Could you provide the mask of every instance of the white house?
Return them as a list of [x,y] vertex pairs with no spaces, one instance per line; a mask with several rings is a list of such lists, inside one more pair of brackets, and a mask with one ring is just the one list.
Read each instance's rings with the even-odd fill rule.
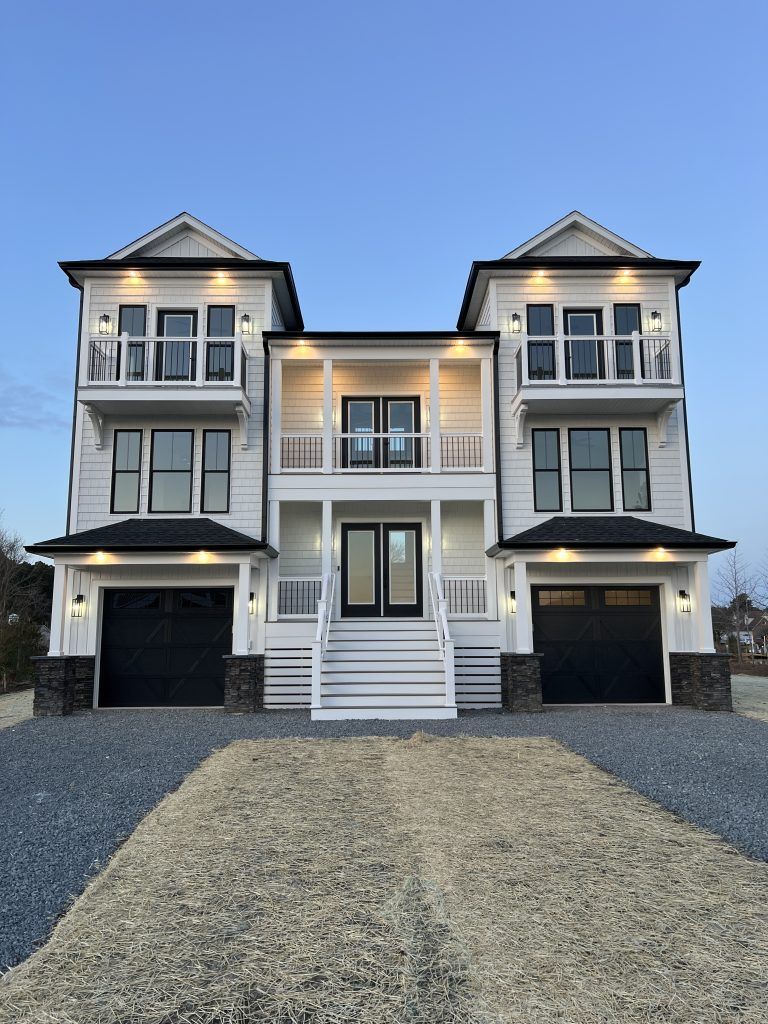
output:
[[28,548],[55,560],[55,586],[49,657],[37,660],[37,713],[64,713],[80,706],[216,705],[245,710],[311,707],[313,718],[446,718],[463,708],[539,709],[543,703],[686,703],[699,707],[730,708],[727,660],[713,652],[707,558],[731,543],[694,532],[678,297],[699,264],[657,258],[575,211],[498,260],[473,262],[456,331],[342,332],[305,330],[289,264],[265,261],[184,212],[105,259],[61,263],[81,302],[67,534]]

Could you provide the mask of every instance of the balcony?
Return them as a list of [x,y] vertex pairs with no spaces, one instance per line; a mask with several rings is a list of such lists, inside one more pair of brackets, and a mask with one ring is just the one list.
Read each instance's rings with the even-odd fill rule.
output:
[[119,338],[90,336],[86,359],[80,373],[78,397],[91,419],[100,447],[101,421],[104,415],[157,413],[158,398],[168,405],[164,412],[202,413],[214,415],[237,415],[241,428],[241,446],[246,447],[247,417],[250,413],[250,402],[247,396],[247,355],[240,335],[230,338],[161,338],[133,337],[124,334]]
[[[322,434],[283,434],[280,439],[280,469],[282,473],[303,472],[359,473],[483,471],[484,448],[482,432],[454,433],[438,433],[435,440],[430,433],[353,433],[333,434],[331,438],[332,456],[327,466],[324,462],[324,438]],[[433,451],[437,457],[433,460]]]
[[646,335],[634,334],[627,336],[569,336],[533,337],[522,334],[515,355],[517,392],[513,401],[513,412],[518,422],[518,446],[521,446],[522,428],[526,413],[578,414],[653,413],[660,417],[665,417],[683,396],[678,345],[671,336],[658,334]]

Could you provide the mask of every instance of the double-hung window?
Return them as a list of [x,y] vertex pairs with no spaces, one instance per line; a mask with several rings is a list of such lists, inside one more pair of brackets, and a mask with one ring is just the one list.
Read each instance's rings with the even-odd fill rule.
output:
[[613,511],[613,495],[611,473],[610,431],[606,429],[569,429],[569,446],[571,497],[571,510],[577,512]]
[[225,513],[229,511],[230,451],[231,443],[229,431],[205,430],[203,434],[203,462],[201,512]]
[[193,435],[193,430],[163,430],[152,431],[152,440],[149,511],[155,513],[190,512],[192,499]]
[[562,501],[560,447],[560,431],[556,429],[533,429],[532,434],[534,497],[534,510],[539,512],[562,511]]
[[647,511],[651,510],[647,441],[647,431],[643,428],[621,428],[619,432],[620,444],[623,502],[623,509],[629,511]]
[[142,430],[115,430],[113,446],[113,466],[111,496],[111,513],[135,513],[139,512],[140,491]]

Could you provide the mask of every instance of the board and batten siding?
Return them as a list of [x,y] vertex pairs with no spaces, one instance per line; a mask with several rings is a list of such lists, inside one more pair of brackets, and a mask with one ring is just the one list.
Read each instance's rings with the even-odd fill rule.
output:
[[[503,505],[503,533],[506,538],[540,523],[559,513],[534,511],[531,430],[537,428],[560,428],[563,501],[563,515],[571,514],[568,448],[568,427],[611,428],[611,438],[614,514],[636,516],[686,529],[691,528],[687,475],[687,456],[680,403],[669,419],[666,446],[660,449],[656,415],[624,415],[618,410],[609,411],[610,389],[605,390],[606,413],[602,414],[530,414],[526,417],[523,448],[518,448],[512,405],[518,391],[514,353],[521,339],[509,331],[512,313],[518,313],[526,330],[526,304],[551,303],[554,307],[556,333],[563,330],[563,310],[567,308],[602,308],[605,335],[614,332],[613,311],[614,303],[639,303],[644,330],[649,329],[652,309],[661,312],[663,332],[678,336],[674,305],[674,283],[665,277],[652,278],[584,277],[499,279],[493,282],[496,295],[498,326],[501,336],[498,358],[499,388],[500,464]],[[647,431],[652,510],[647,512],[623,511],[618,427],[644,427]]]

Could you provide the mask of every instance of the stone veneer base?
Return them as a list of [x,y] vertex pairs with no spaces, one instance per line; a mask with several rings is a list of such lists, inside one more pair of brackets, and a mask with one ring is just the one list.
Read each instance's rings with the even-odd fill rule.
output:
[[669,654],[672,701],[673,705],[690,707],[701,710],[718,711],[732,711],[730,660],[728,654],[708,653],[687,653],[673,652]]
[[32,658],[34,669],[35,684],[33,712],[36,717],[60,716],[68,715],[77,710],[90,709],[93,705],[95,657],[82,655],[68,655],[64,656],[45,656]]
[[264,654],[256,655],[225,655],[224,709],[231,712],[255,712],[262,711],[264,707]]
[[541,666],[543,655],[532,654],[501,653],[500,658],[502,707],[506,710],[517,712],[542,712],[542,689]]

